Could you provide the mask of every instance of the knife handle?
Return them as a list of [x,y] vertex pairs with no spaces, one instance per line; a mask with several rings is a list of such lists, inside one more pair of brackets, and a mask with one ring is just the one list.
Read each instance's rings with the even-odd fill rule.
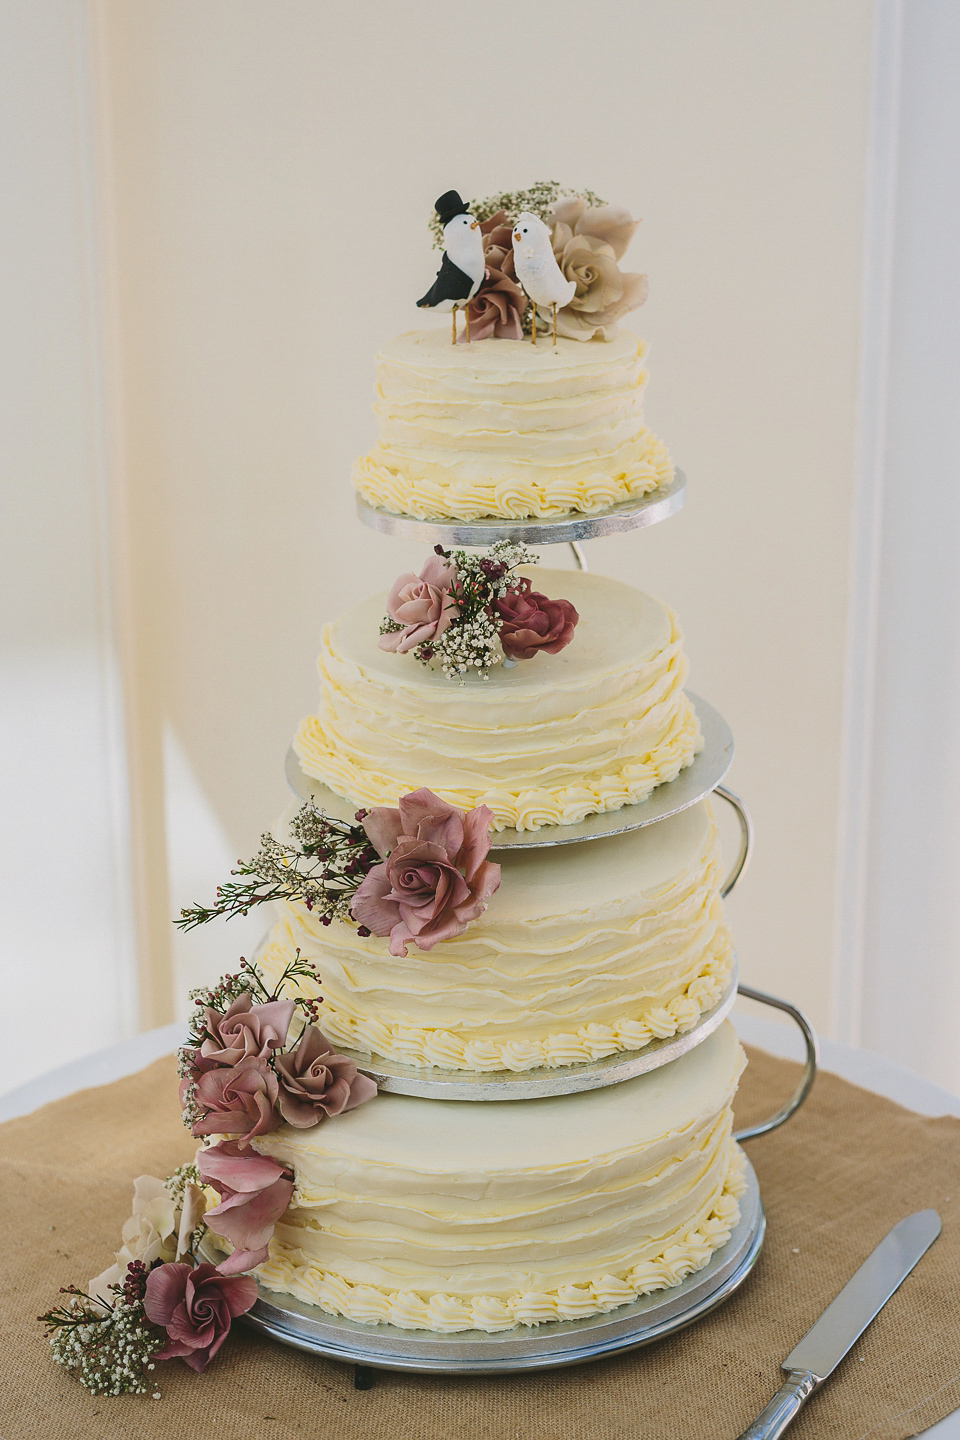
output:
[[791,1370],[781,1388],[755,1420],[742,1433],[738,1440],[775,1440],[782,1435],[807,1399],[818,1387],[821,1382],[809,1371],[797,1371]]

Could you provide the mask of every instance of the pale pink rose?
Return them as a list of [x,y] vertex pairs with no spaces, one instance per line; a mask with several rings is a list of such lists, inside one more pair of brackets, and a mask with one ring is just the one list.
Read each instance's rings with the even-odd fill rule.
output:
[[169,1344],[155,1354],[157,1359],[183,1358],[188,1366],[199,1372],[206,1368],[221,1346],[230,1330],[233,1319],[251,1309],[258,1297],[257,1283],[251,1276],[227,1276],[211,1264],[205,1263],[194,1267],[186,1263],[169,1263],[152,1270],[147,1278],[144,1307],[148,1320],[166,1329]]
[[485,805],[464,814],[424,788],[403,797],[397,810],[382,806],[372,811],[363,822],[367,835],[384,860],[369,872],[352,900],[351,915],[378,936],[390,936],[390,953],[405,956],[407,941],[429,951],[434,945],[463,933],[469,922],[479,916],[500,883],[500,867],[485,860],[490,847],[489,828],[493,815]]
[[346,1057],[336,1053],[330,1043],[315,1026],[307,1025],[295,1050],[276,1057],[275,1065],[279,1086],[278,1108],[285,1121],[297,1128],[308,1128],[317,1124],[323,1117],[339,1115],[377,1096],[377,1086],[371,1079],[358,1073],[356,1065]]
[[204,1058],[229,1067],[250,1056],[267,1059],[272,1050],[283,1047],[295,1006],[293,1000],[277,1000],[256,1005],[248,991],[235,999],[224,1014],[210,1007],[205,1010],[204,1021],[205,1036],[199,1051]]
[[572,639],[580,616],[572,603],[564,599],[552,599],[532,590],[530,579],[523,577],[494,603],[501,618],[500,641],[505,654],[511,659],[528,660],[541,650],[554,655],[564,649]]
[[244,1144],[255,1136],[276,1129],[281,1122],[275,1108],[278,1095],[277,1078],[265,1061],[257,1057],[247,1057],[232,1069],[217,1067],[200,1074],[196,1082],[196,1104],[206,1112],[190,1127],[193,1135],[225,1134],[245,1137]]
[[250,1270],[268,1259],[268,1247],[276,1222],[288,1207],[294,1190],[292,1172],[271,1158],[241,1147],[234,1141],[222,1141],[218,1145],[201,1150],[197,1157],[197,1165],[203,1180],[221,1195],[220,1204],[207,1212],[205,1217],[215,1234],[225,1237],[234,1247],[232,1253],[220,1266],[221,1273],[228,1275]]
[[450,593],[457,580],[456,565],[439,555],[434,554],[428,559],[419,576],[407,573],[395,581],[388,597],[386,614],[404,628],[380,636],[379,648],[396,653],[405,653],[438,638],[459,615],[459,608]]

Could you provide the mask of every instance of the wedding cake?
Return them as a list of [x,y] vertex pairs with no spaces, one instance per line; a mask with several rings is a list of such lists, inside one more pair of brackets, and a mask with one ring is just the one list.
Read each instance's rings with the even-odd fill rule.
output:
[[[645,497],[671,484],[672,461],[642,419],[646,346],[616,322],[646,299],[646,277],[619,269],[637,224],[624,209],[550,184],[468,205],[452,190],[437,200],[434,232],[445,254],[420,309],[452,313],[451,325],[402,335],[377,356],[377,446],[354,467],[361,518],[431,526],[426,562],[326,625],[321,636],[319,709],[302,723],[293,746],[307,793],[206,905],[182,912],[184,928],[273,902],[276,918],[255,958],[193,995],[188,1041],[179,1052],[181,1114],[201,1148],[167,1180],[141,1175],[115,1264],[45,1316],[55,1358],[97,1394],[145,1393],[156,1361],[179,1357],[199,1371],[215,1357],[235,1317],[256,1314],[260,1294],[340,1326],[325,1353],[356,1354],[358,1327],[395,1327],[427,1348],[432,1335],[522,1331],[615,1311],[706,1268],[737,1227],[747,1167],[733,1136],[732,1104],[745,1059],[727,1014],[736,968],[723,908],[719,837],[705,781],[702,724],[683,689],[688,668],[677,618],[663,603],[603,575],[543,568],[521,539],[535,517],[540,538],[557,517],[601,515],[626,501],[631,526]],[[464,523],[484,518],[493,543],[484,550],[454,548]],[[650,796],[695,780],[677,805],[643,809]]]
[[[183,1064],[185,1116],[206,1143],[197,1164],[222,1201],[206,1222],[233,1252],[227,1266],[255,1271],[261,1287],[355,1321],[429,1332],[494,1331],[587,1317],[684,1280],[730,1238],[743,1186],[743,1161],[732,1137],[732,1102],[745,1059],[730,1023],[698,1029],[734,984],[734,954],[722,907],[718,828],[707,799],[655,823],[575,843],[549,843],[586,818],[629,812],[695,762],[704,742],[688,696],[681,627],[666,605],[621,582],[583,571],[546,569],[507,527],[484,553],[434,546],[422,568],[328,622],[321,636],[319,705],[294,738],[299,765],[340,807],[294,806],[235,884],[221,889],[219,914],[272,898],[279,915],[256,957],[255,982],[238,977],[202,998]],[[635,225],[626,212],[575,196],[508,218],[494,200],[471,212],[452,191],[437,203],[446,255],[422,308],[453,310],[452,326],[401,335],[377,357],[377,447],[354,467],[361,501],[413,521],[589,515],[665,486],[674,473],[666,450],[644,425],[645,345],[614,322],[645,297],[646,280],[617,268]],[[694,1030],[697,1043],[678,1059],[622,1082],[541,1099],[453,1101],[374,1090],[362,1072],[385,1062],[422,1077],[564,1075]],[[272,1222],[254,1235],[238,1221],[236,1168],[255,1163],[269,1168]]]

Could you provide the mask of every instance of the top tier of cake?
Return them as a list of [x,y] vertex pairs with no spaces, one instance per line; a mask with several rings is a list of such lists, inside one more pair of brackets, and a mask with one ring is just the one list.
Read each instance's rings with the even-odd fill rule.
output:
[[631,333],[619,330],[611,340],[540,342],[489,339],[473,344],[452,344],[445,328],[407,333],[389,342],[377,356],[377,446],[355,463],[353,481],[361,497],[374,507],[422,519],[551,518],[573,511],[591,514],[652,491],[672,478],[673,466],[666,449],[643,423],[642,397],[647,377],[644,343]]

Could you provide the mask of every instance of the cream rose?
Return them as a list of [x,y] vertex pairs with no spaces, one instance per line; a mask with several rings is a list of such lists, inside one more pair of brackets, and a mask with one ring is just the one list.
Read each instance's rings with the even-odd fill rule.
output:
[[[586,341],[598,336],[606,338],[606,330],[625,314],[643,304],[647,296],[647,276],[620,271],[618,262],[626,250],[638,224],[623,207],[608,205],[590,208],[578,197],[557,202],[548,216],[554,253],[565,278],[574,280],[577,288],[573,300],[558,312],[557,323],[558,333],[569,338]],[[552,317],[541,309],[544,321],[549,323]]]

